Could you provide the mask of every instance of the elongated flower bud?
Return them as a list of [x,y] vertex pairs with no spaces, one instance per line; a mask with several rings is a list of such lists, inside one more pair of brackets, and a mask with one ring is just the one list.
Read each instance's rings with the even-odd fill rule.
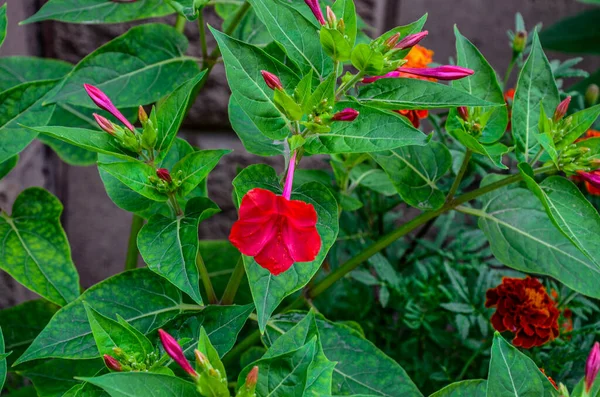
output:
[[321,25],[326,25],[327,23],[324,18],[320,5],[318,0],[305,0],[305,2],[309,7],[316,18]]
[[284,187],[283,194],[282,194],[285,199],[290,200],[291,196],[292,189],[295,170],[297,153],[294,151],[290,159],[288,167],[288,171]]
[[586,391],[589,392],[600,370],[600,343],[596,341],[589,355],[586,363],[585,376],[585,381]]
[[337,22],[337,18],[330,6],[327,6],[326,9],[327,21],[330,28],[335,29]]
[[178,343],[173,337],[163,330],[159,328],[159,336],[162,344],[167,354],[186,372],[192,377],[197,378],[198,376],[197,372],[193,368],[185,357],[184,353],[181,347]]
[[400,35],[401,34],[397,33],[388,38],[384,43],[385,48],[388,50],[393,48],[397,45],[399,38],[400,40]]
[[159,168],[161,169],[157,169],[156,174],[159,178],[168,183],[170,183],[172,182],[172,178],[169,171],[168,170],[164,168]]
[[113,104],[109,97],[98,88],[94,86],[88,84],[84,84],[84,88],[94,103],[100,108],[110,113],[122,122],[130,131],[134,132],[134,127],[122,114]]
[[353,121],[359,116],[359,112],[356,110],[351,108],[347,108],[333,115],[332,120],[335,121]]
[[275,75],[267,71],[263,70],[262,69],[261,73],[265,82],[269,88],[273,89],[274,90],[283,90],[283,87],[279,78]]
[[457,108],[460,117],[465,121],[468,121],[469,117],[468,110],[466,107],[462,106]]
[[246,386],[249,388],[255,387],[258,381],[259,368],[258,366],[254,366],[250,372],[248,374],[246,378]]
[[435,78],[439,80],[456,80],[464,78],[474,74],[474,71],[470,69],[458,66],[450,65],[444,65],[439,67],[427,68],[412,68],[402,67],[397,69],[398,72],[410,74],[419,76],[424,77]]
[[513,40],[513,51],[516,53],[520,53],[524,51],[527,41],[527,32],[525,31],[520,31],[515,34],[515,36]]
[[397,44],[396,44],[395,48],[400,49],[407,49],[412,47],[419,43],[422,40],[427,36],[429,32],[425,31],[418,33],[410,35],[409,35],[403,39]]
[[569,96],[561,102],[559,104],[557,107],[553,117],[553,120],[556,122],[562,119],[566,114],[571,100],[571,96]]
[[97,123],[100,127],[103,130],[111,135],[115,136],[115,130],[113,125],[109,120],[102,116],[95,113],[93,115]]
[[106,354],[103,356],[106,367],[113,371],[117,372],[121,372],[122,371],[122,367],[120,363],[116,359],[109,355]]
[[210,362],[206,356],[200,351],[196,349],[194,352],[196,359],[197,362],[202,369],[207,370],[211,367]]
[[585,101],[586,105],[591,107],[597,103],[600,91],[600,88],[595,84],[590,84],[587,89],[585,95]]
[[148,116],[146,112],[143,107],[143,106],[140,105],[138,109],[138,117],[143,127],[147,123],[148,119]]

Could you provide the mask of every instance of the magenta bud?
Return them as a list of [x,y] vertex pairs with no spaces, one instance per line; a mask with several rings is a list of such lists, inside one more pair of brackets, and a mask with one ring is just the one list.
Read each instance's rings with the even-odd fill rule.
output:
[[381,76],[371,76],[363,78],[362,82],[366,84],[375,82],[376,81],[380,79],[387,78],[395,78],[400,77],[401,73],[397,71],[393,71]]
[[111,135],[115,136],[115,130],[113,125],[109,120],[102,116],[95,113],[93,115],[97,123],[100,127],[103,130]]
[[122,367],[120,363],[116,359],[109,355],[106,354],[103,356],[106,367],[113,371],[117,372],[121,372],[122,371]]
[[464,121],[468,121],[469,117],[468,110],[465,106],[462,106],[457,108],[459,115]]
[[305,0],[305,2],[309,7],[314,15],[318,21],[323,26],[327,24],[324,17],[318,0]]
[[134,133],[134,127],[122,114],[113,104],[106,94],[96,87],[88,84],[84,84],[84,88],[94,103],[100,108],[110,113],[118,119],[130,130]]
[[587,182],[589,183],[596,188],[600,189],[600,173],[596,172],[592,172],[578,171],[578,175]]
[[450,65],[444,65],[439,67],[427,68],[409,68],[401,67],[396,70],[399,72],[404,73],[441,80],[457,80],[474,74],[474,71],[470,69],[458,66]]
[[600,370],[600,342],[595,342],[589,355],[586,363],[585,374],[585,381],[586,391],[589,392]]
[[197,373],[192,367],[188,361],[185,357],[184,353],[181,347],[178,343],[173,337],[163,330],[159,328],[159,336],[166,353],[187,373],[194,378],[198,377]]
[[279,78],[275,75],[267,71],[263,70],[261,72],[265,82],[268,86],[270,88],[274,90],[283,90],[283,87]]
[[156,174],[159,178],[168,183],[170,183],[172,182],[172,178],[169,171],[167,169],[163,168],[159,168],[158,170],[157,168]]
[[422,32],[410,35],[407,36],[398,43],[395,47],[397,49],[401,49],[401,50],[410,48],[416,45],[428,35],[428,31],[424,31]]
[[332,120],[335,121],[353,121],[359,116],[359,112],[356,110],[351,108],[347,108],[333,115]]
[[560,120],[566,115],[569,105],[571,101],[571,96],[569,96],[560,102],[555,111],[553,118],[554,122],[558,122]]

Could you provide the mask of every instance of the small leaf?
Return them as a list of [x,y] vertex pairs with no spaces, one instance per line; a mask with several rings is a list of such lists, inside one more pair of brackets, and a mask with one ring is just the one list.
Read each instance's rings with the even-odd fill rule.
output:
[[342,62],[350,59],[352,49],[349,43],[341,32],[336,29],[332,29],[325,27],[323,27],[320,32],[320,41],[326,53],[335,61],[340,61]]
[[221,157],[231,152],[231,150],[201,150],[189,154],[174,165],[171,173],[176,176],[181,171],[183,175],[182,179],[182,183],[180,187],[179,194],[184,196],[190,193],[201,181],[205,179],[218,163],[220,161]]
[[475,310],[473,306],[469,304],[461,303],[444,303],[440,304],[440,306],[447,310],[448,310],[454,313],[470,314],[474,312]]
[[106,172],[137,193],[148,199],[159,202],[166,202],[168,199],[167,193],[159,192],[155,186],[150,182],[149,178],[156,177],[156,169],[148,164],[131,158],[129,160],[123,159],[119,159],[115,161],[105,162],[99,158],[98,165],[99,170]]
[[559,150],[563,149],[578,139],[589,130],[600,116],[600,104],[595,106],[585,109],[568,116],[570,121],[566,128],[567,130],[564,137],[557,145],[557,149]]
[[4,178],[11,171],[12,171],[17,164],[19,159],[19,155],[13,155],[15,156],[11,157],[0,164],[0,179]]
[[106,391],[111,397],[193,397],[198,396],[195,384],[173,376],[152,373],[140,372],[121,372],[119,373],[112,373],[93,378],[81,378],[81,379],[99,387]]
[[357,69],[365,74],[370,74],[377,75],[381,73],[384,67],[384,58],[381,53],[373,49],[368,44],[362,43],[356,46],[352,51],[351,58],[352,65]]
[[511,150],[508,147],[501,143],[496,143],[488,145],[480,143],[476,138],[467,132],[462,127],[459,129],[451,130],[448,124],[450,119],[449,117],[446,127],[450,134],[466,147],[476,153],[486,156],[497,167],[501,169],[508,169],[508,167],[502,163],[503,156]]
[[487,382],[484,380],[468,380],[454,383],[446,387],[431,395],[430,397],[487,397]]
[[345,27],[345,34],[348,38],[348,42],[351,48],[353,48],[355,44],[358,30],[358,25],[356,9],[355,5],[353,0],[336,0],[332,6],[332,10],[336,15],[338,19],[343,19]]

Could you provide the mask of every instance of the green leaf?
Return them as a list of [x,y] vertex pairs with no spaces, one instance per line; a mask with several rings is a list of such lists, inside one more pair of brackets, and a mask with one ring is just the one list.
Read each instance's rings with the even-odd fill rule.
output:
[[431,395],[430,397],[487,397],[487,382],[484,380],[468,380],[454,383],[446,387]]
[[530,155],[536,155],[539,145],[535,137],[539,132],[540,106],[543,106],[546,114],[553,114],[559,102],[559,95],[550,64],[543,51],[536,31],[534,31],[532,48],[530,54],[521,71],[518,79],[512,109],[512,118],[511,127],[517,148],[517,152],[521,160],[527,162]]
[[156,188],[149,180],[150,177],[156,177],[156,169],[148,164],[131,158],[129,160],[119,159],[115,159],[109,162],[104,162],[104,159],[99,159],[98,164],[99,170],[106,172],[134,191],[146,198],[159,202],[166,202],[168,199],[167,193],[159,192]]
[[83,301],[83,303],[87,316],[100,356],[109,355],[114,355],[114,348],[121,348],[127,355],[140,355],[139,359],[143,359],[154,350],[152,343],[141,333],[126,323],[122,324],[122,317],[118,317],[120,321],[116,321],[104,316],[92,308],[87,302]]
[[95,105],[84,90],[83,83],[95,85],[106,94],[117,108],[132,108],[155,102],[174,91],[178,86],[198,75],[199,69],[195,60],[185,55],[188,44],[187,39],[173,28],[164,24],[145,24],[133,28],[94,51],[77,64],[74,68],[44,100],[44,105],[60,102],[96,109]]
[[595,106],[585,109],[568,116],[570,121],[566,128],[567,130],[564,137],[557,145],[557,149],[559,150],[563,149],[575,141],[591,128],[600,115],[600,104]]
[[0,164],[0,179],[4,178],[11,171],[12,171],[17,164],[19,159],[19,155],[14,155],[5,161],[1,163]]
[[320,41],[326,53],[335,61],[345,61],[350,59],[352,48],[342,33],[336,29],[331,29],[323,26],[320,31]]
[[279,140],[288,136],[290,132],[288,119],[282,111],[278,109],[273,100],[274,96],[273,90],[267,86],[261,74],[261,70],[266,70],[278,76],[284,87],[292,88],[298,85],[300,78],[289,68],[270,56],[260,48],[241,42],[211,28],[212,33],[216,40],[222,53],[228,82],[234,98],[259,131],[271,139]]
[[365,164],[360,164],[352,169],[350,173],[350,177],[353,184],[359,185],[372,190],[385,196],[392,196],[397,193],[396,189],[392,182],[386,173],[380,169],[374,168]]
[[497,259],[508,266],[527,273],[547,275],[555,278],[569,287],[583,294],[594,297],[600,297],[600,292],[597,287],[600,280],[600,268],[594,264],[582,253],[559,231],[548,217],[542,205],[532,192],[522,188],[503,188],[482,196],[481,200],[484,205],[482,210],[472,210],[473,214],[479,216],[479,225],[490,242],[492,252]]
[[550,176],[538,185],[533,177],[533,170],[527,163],[518,165],[528,187],[538,198],[544,206],[548,215],[555,225],[591,262],[594,266],[600,270],[600,253],[597,238],[600,234],[600,216],[595,208],[585,198],[577,186],[567,179],[559,176]]
[[212,367],[217,371],[219,376],[213,376],[208,373],[208,371],[202,371],[199,378],[196,382],[200,394],[204,396],[219,397],[230,397],[230,395],[226,381],[227,379],[226,371],[217,351],[212,345],[204,327],[201,327],[198,345],[198,350],[205,356]]
[[[252,257],[243,256],[246,272],[257,311],[259,327],[263,332],[270,316],[283,300],[286,297],[305,286],[312,278],[319,269],[328,252],[335,240],[339,230],[338,219],[338,205],[332,194],[321,184],[314,182],[305,184],[293,191],[291,199],[304,201],[314,206],[318,216],[317,229],[322,241],[322,247],[314,261],[306,263],[299,263],[294,265],[287,271],[277,276],[273,276],[269,271],[259,266]],[[245,169],[234,179],[233,184],[238,207],[245,193],[255,188],[263,188],[281,195],[281,189],[277,175],[273,169],[265,165],[254,165]]]
[[487,396],[502,397],[553,397],[558,396],[558,392],[534,362],[530,358],[519,352],[519,350],[507,342],[496,332],[493,343],[491,355],[489,374],[489,378],[487,382]]
[[103,361],[99,359],[87,360],[64,360],[57,359],[47,361],[33,367],[18,372],[19,374],[28,378],[32,381],[36,389],[38,397],[62,397],[68,390],[77,385],[82,385],[82,382],[73,378],[77,376],[95,376],[104,370],[104,366]]
[[[1,6],[0,7],[0,47],[1,47],[5,39],[7,31],[7,5],[6,3]],[[2,387],[0,383],[0,391]]]
[[332,74],[319,84],[308,100],[304,108],[305,113],[309,114],[313,112],[315,107],[317,107],[322,101],[326,100],[330,104],[335,104],[335,91],[337,83],[337,78],[335,74]]
[[185,209],[185,214],[174,219],[159,215],[152,216],[138,234],[137,244],[141,254],[149,269],[165,278],[191,297],[197,303],[202,305],[203,303],[199,288],[200,277],[196,262],[199,249],[198,232],[199,223],[220,211],[217,205],[207,198],[198,197],[190,200]]
[[173,9],[162,0],[141,0],[134,2],[107,2],[103,0],[50,0],[34,15],[20,23],[23,24],[52,20],[71,23],[93,24],[108,23],[119,23],[149,18],[165,16],[173,13]]
[[60,310],[22,356],[17,360],[17,364],[37,359],[48,358],[83,359],[98,357],[98,352],[83,304],[84,300],[100,313],[112,319],[118,314],[144,334],[148,333],[162,326],[180,314],[183,310],[181,293],[168,282],[147,269],[139,269],[114,276],[88,289],[75,301]]
[[[475,71],[473,75],[452,82],[452,86],[483,100],[490,102],[495,103],[496,107],[491,108],[487,107],[480,109],[481,112],[492,112],[487,117],[478,141],[484,144],[491,144],[498,141],[505,133],[508,123],[508,113],[503,94],[496,72],[490,65],[477,48],[466,38],[461,34],[456,26],[454,28],[456,39],[457,65],[471,69]],[[454,117],[458,114],[454,108],[448,118]]]
[[[299,66],[303,76],[312,70],[319,79],[323,79],[333,71],[333,61],[325,53],[321,44],[314,24],[293,8],[278,0],[248,0],[252,7],[258,16],[265,25],[273,38],[284,47],[288,56]],[[291,25],[295,28],[290,29]]]
[[110,396],[106,392],[99,388],[95,386],[88,383],[79,383],[74,386],[65,393],[60,397],[106,397]]
[[499,104],[493,103],[476,97],[456,88],[434,82],[416,79],[404,78],[383,78],[361,87],[358,100],[363,104],[383,109],[393,110],[404,109],[421,109],[450,108],[462,106],[500,106]]
[[352,50],[351,57],[351,62],[354,67],[365,74],[371,74],[376,75],[381,74],[384,67],[384,58],[382,53],[371,48],[371,46],[364,43],[360,43]]
[[0,254],[0,268],[7,272],[21,284],[45,298],[59,305],[64,305],[76,299],[79,294],[79,276],[71,258],[71,253],[67,238],[60,222],[60,218],[63,208],[59,200],[48,192],[40,188],[29,188],[21,193],[16,199],[11,216],[5,213],[0,214],[0,236],[2,236],[3,248]]
[[74,66],[64,61],[46,58],[42,58],[22,56],[13,56],[9,57],[4,57],[0,58],[0,93],[21,84],[34,81],[43,80],[52,80],[64,77]]
[[436,182],[447,173],[452,164],[452,157],[449,151],[442,143],[431,141],[425,146],[409,146],[390,151],[371,153],[373,158],[385,171],[403,200],[410,205],[423,210],[432,210],[440,208],[445,203],[445,194],[436,186]]
[[332,6],[332,10],[336,15],[338,19],[343,19],[345,27],[345,34],[348,38],[348,42],[351,48],[353,48],[355,44],[358,30],[358,25],[356,9],[355,5],[353,0],[336,0]]
[[600,17],[600,9],[588,9],[583,12],[575,16],[563,19],[541,32],[540,38],[544,48],[557,51],[571,53],[600,54],[600,45],[598,44],[600,39],[600,32],[597,28],[597,22]]
[[33,131],[24,129],[20,126],[21,124],[32,125],[45,125],[50,119],[53,113],[53,107],[42,107],[41,105],[43,98],[56,84],[56,80],[40,81],[25,83],[14,87],[1,93],[0,94],[0,162],[3,162],[22,151],[26,147],[35,139],[37,133]]
[[[265,26],[256,14],[256,13],[251,7],[246,13],[242,20],[238,23],[237,27],[231,35],[234,38],[245,42],[251,44],[263,47],[271,43],[274,43],[272,38]],[[229,31],[236,18],[236,12],[221,16],[224,18],[222,30]],[[215,9],[218,10],[228,6],[235,12],[244,4],[239,2],[239,5],[230,5],[221,3],[217,3]]]
[[206,69],[180,86],[172,93],[160,102],[157,112],[158,132],[155,150],[159,152],[157,161],[161,161],[168,152],[176,136],[186,114],[187,109],[194,100],[193,95],[195,88],[206,74]]
[[[6,357],[2,357],[6,351],[5,348],[5,344],[2,329],[0,325],[0,393],[1,393],[6,379],[7,371],[7,362]],[[6,9],[6,3],[0,10],[1,11]]]
[[476,153],[486,156],[493,162],[495,166],[501,169],[507,169],[509,168],[502,163],[502,157],[510,151],[508,147],[501,143],[496,143],[489,145],[480,143],[474,136],[465,131],[464,127],[460,126],[460,128],[452,130],[449,124],[450,120],[449,117],[446,126],[449,133],[467,148]]
[[[354,329],[342,324],[330,322],[319,316],[316,320],[321,343],[326,357],[331,361],[337,363],[334,369],[331,395],[360,395],[396,397],[422,397],[422,395],[403,369],[392,359],[386,355],[360,333]],[[284,333],[305,317],[304,313],[295,312],[280,315],[272,319],[271,324],[275,327],[267,327],[265,337],[267,343],[272,344]],[[373,372],[364,369],[377,368],[377,376],[373,376]]]
[[5,347],[7,351],[12,351],[13,353],[8,359],[8,365],[12,365],[15,360],[26,350],[29,345],[46,326],[59,307],[42,299],[39,299],[26,302],[0,311],[0,325],[4,330],[4,335]]
[[228,111],[230,124],[237,134],[245,148],[250,153],[262,156],[272,156],[283,155],[284,151],[284,142],[271,139],[261,133],[259,129],[252,119],[246,114],[233,95],[230,98]]
[[152,373],[135,372],[109,373],[100,377],[82,379],[103,389],[112,397],[197,397],[198,395],[194,384],[179,378],[171,376]]
[[400,115],[351,102],[341,102],[335,105],[335,112],[347,108],[353,108],[359,111],[360,115],[352,122],[333,122],[330,132],[312,135],[308,136],[304,148],[312,154],[361,153],[387,150],[412,145],[426,145],[426,136],[415,128]]
[[172,171],[173,175],[177,175],[181,171],[183,175],[179,193],[184,196],[190,193],[202,180],[206,179],[208,175],[218,163],[223,156],[231,152],[231,150],[202,150],[200,151],[196,151],[186,156],[174,165]]

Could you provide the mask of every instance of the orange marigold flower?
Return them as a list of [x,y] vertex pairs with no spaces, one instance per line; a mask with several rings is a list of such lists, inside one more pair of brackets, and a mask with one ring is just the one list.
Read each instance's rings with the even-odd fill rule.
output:
[[433,60],[434,51],[426,48],[420,45],[415,45],[409,52],[405,58],[408,62],[402,66],[404,67],[417,68],[424,68],[434,61]]
[[420,119],[424,119],[428,117],[428,110],[424,109],[426,110],[399,110],[396,112],[408,118],[415,128],[419,128],[420,124]]
[[544,374],[554,387],[557,391],[559,389],[558,386],[554,380],[550,376],[546,375],[545,370],[542,368],[540,368],[540,371]]
[[502,283],[498,287],[487,290],[485,307],[496,307],[496,311],[491,319],[493,327],[500,332],[510,331],[515,334],[512,344],[525,348],[530,348],[534,346],[540,346],[556,338],[559,333],[558,322],[559,312],[543,285],[536,279],[528,277],[524,279],[512,278],[503,278]]
[[596,130],[590,129],[585,133],[584,137],[587,139],[588,138],[600,138],[600,131]]

